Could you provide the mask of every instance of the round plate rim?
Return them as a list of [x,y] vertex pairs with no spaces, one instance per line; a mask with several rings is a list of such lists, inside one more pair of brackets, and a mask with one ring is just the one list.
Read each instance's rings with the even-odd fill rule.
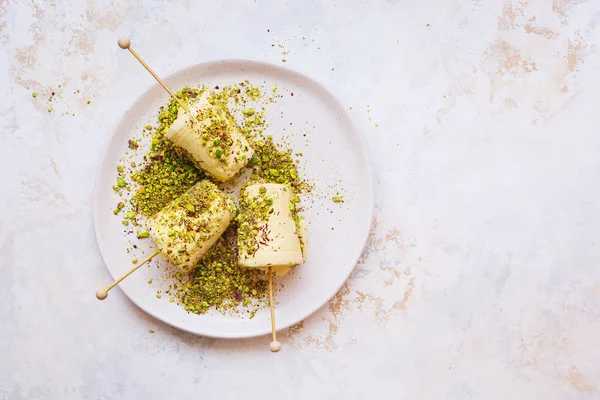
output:
[[[373,221],[374,209],[375,189],[372,168],[372,164],[365,138],[362,132],[358,130],[351,115],[344,107],[332,91],[319,80],[296,68],[285,67],[271,63],[247,58],[241,59],[233,58],[217,59],[193,64],[172,73],[162,79],[166,81],[199,67],[209,68],[226,64],[238,65],[247,64],[252,66],[282,70],[287,73],[291,73],[312,82],[332,99],[340,107],[357,137],[360,147],[361,154],[365,161],[368,192],[369,216],[368,221]],[[99,227],[100,212],[97,200],[100,194],[100,189],[98,184],[108,153],[111,144],[117,134],[117,129],[126,119],[130,109],[160,85],[156,82],[128,105],[127,110],[113,127],[111,135],[103,150],[96,174],[94,185],[92,205],[93,211],[95,238],[105,267],[113,279],[117,279],[107,264],[99,237],[100,236]],[[226,339],[239,339],[263,336],[270,333],[270,327],[267,329],[241,333],[227,333],[217,334],[194,329],[188,329],[184,324],[180,324],[155,314],[152,309],[141,304],[122,287],[117,285],[129,300],[147,314],[168,325],[186,332],[206,337]],[[325,301],[313,310],[297,317],[291,322],[277,326],[277,331],[285,329],[309,317],[321,308],[336,295],[350,276],[365,248],[371,229],[370,225],[362,235],[362,245],[357,253],[353,257],[354,261],[353,267],[348,270],[343,279],[333,292],[329,294]]]

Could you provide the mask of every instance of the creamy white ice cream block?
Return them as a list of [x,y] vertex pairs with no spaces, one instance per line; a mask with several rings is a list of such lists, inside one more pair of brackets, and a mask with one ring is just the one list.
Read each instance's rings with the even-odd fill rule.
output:
[[255,268],[265,268],[272,267],[279,276],[288,272],[291,268],[304,262],[303,248],[306,241],[305,230],[302,234],[303,225],[296,215],[295,205],[292,201],[292,189],[286,185],[278,184],[257,184],[246,187],[240,197],[240,212],[237,218],[239,223],[238,234],[239,261],[241,266]]
[[217,103],[211,104],[209,94],[205,92],[198,101],[192,104],[188,113],[180,109],[177,117],[165,136],[186,153],[194,161],[197,166],[219,181],[224,182],[231,178],[245,166],[254,154],[254,150],[250,146],[226,106]]
[[192,187],[182,195],[170,203],[154,216],[146,221],[147,230],[157,246],[162,256],[181,270],[188,271],[194,268],[199,260],[225,231],[236,214],[236,207],[232,199],[219,190],[215,184],[207,180],[203,180]]

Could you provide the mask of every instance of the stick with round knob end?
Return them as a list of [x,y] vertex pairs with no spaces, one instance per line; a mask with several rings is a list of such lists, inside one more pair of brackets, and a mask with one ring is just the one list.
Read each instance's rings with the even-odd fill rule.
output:
[[272,267],[268,267],[269,281],[269,300],[271,321],[272,335],[272,341],[270,344],[270,350],[273,352],[279,352],[281,348],[281,344],[276,339],[275,317],[274,310],[273,287],[273,276]]
[[125,274],[112,283],[112,284],[105,289],[100,289],[96,291],[96,296],[99,300],[103,300],[107,298],[109,291],[127,277],[143,265],[152,260],[159,252],[159,250],[157,250],[147,258],[141,262],[141,263],[134,267]]
[[187,112],[190,112],[187,106],[183,104],[158,76],[154,72],[130,46],[132,44],[128,38],[119,38],[118,43],[119,47],[123,49],[128,49],[131,53],[145,68],[155,79],[169,94],[179,105],[184,110]]

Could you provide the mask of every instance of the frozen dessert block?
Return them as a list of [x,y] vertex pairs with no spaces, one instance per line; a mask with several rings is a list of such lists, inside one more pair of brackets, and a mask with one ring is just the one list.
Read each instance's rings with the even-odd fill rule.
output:
[[220,182],[225,182],[239,172],[248,162],[254,153],[231,114],[225,106],[217,104],[213,105],[209,100],[208,94],[203,94],[198,101],[190,106],[189,113],[180,109],[177,118],[167,132],[166,138],[171,141],[188,155],[198,167]]
[[170,203],[154,216],[147,220],[146,226],[151,237],[157,245],[162,256],[181,270],[188,271],[194,268],[199,260],[225,231],[236,214],[236,207],[232,199],[219,190],[216,185],[207,180],[202,180]]
[[292,191],[288,186],[281,184],[254,184],[246,187],[240,198],[240,212],[237,218],[239,223],[238,234],[239,261],[241,266],[255,268],[265,268],[272,267],[279,276],[288,272],[291,268],[304,262],[303,249],[306,239],[305,230],[296,213],[295,206],[292,200]]

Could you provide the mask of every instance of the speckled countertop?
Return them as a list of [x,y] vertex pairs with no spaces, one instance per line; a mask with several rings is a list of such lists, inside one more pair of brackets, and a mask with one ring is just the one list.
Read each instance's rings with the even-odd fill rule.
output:
[[[307,399],[395,398],[406,399],[600,399],[600,132],[600,57],[600,2],[591,0],[469,1],[189,1],[167,2],[146,0],[80,1],[0,0],[0,399]],[[282,334],[284,352],[269,354],[263,338],[235,342],[196,337],[169,327],[142,313],[117,290],[108,302],[98,303],[92,293],[110,278],[97,249],[92,224],[92,191],[100,154],[124,110],[153,83],[150,77],[115,45],[118,37],[128,35],[157,71],[167,74],[197,62],[222,58],[254,58],[303,70],[327,84],[349,108],[367,139],[377,181],[376,215],[369,243],[352,276],[335,298],[315,314]]]

